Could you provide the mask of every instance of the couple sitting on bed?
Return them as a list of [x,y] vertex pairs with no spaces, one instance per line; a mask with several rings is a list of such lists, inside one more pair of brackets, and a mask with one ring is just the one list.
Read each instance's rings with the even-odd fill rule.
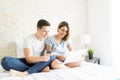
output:
[[[48,32],[49,32],[50,24],[49,22],[43,19],[42,19],[38,21],[37,26],[37,32],[25,38],[23,46],[24,48],[24,52],[25,58],[20,58],[8,57],[4,57],[1,62],[2,67],[6,70],[9,71],[11,76],[22,76],[34,73],[41,72],[41,71],[46,72],[50,71],[50,69],[70,68],[76,67],[80,65],[82,61],[73,62],[65,64],[64,63],[64,62],[66,58],[64,55],[66,49],[67,47],[69,51],[73,51],[72,50],[71,46],[68,40],[69,36],[69,26],[67,22],[63,21],[58,25],[58,29],[57,30],[58,34],[52,36],[47,38]],[[49,54],[52,52],[56,52],[60,55],[53,55]],[[48,52],[44,53],[45,49]]]

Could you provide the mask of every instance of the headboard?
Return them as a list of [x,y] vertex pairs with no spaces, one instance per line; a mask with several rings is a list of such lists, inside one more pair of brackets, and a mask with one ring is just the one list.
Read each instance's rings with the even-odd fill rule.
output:
[[15,41],[16,45],[16,54],[17,58],[19,58],[24,57],[23,44],[23,39],[18,39]]

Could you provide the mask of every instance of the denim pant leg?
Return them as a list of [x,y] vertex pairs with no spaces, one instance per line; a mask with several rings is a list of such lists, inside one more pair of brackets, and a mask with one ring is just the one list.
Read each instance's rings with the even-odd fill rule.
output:
[[40,71],[51,64],[51,62],[57,57],[55,56],[51,56],[50,59],[51,60],[39,62],[37,63],[33,66],[26,71],[30,74],[35,73],[36,73]]
[[20,59],[11,57],[4,57],[1,62],[2,67],[6,70],[9,71],[11,69],[17,70],[20,71],[24,71],[28,69],[29,67],[27,64],[23,63]]

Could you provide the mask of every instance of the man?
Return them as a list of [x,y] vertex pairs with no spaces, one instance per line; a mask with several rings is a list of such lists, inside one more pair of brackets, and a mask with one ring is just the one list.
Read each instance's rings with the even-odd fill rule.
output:
[[18,58],[8,57],[4,57],[1,62],[2,67],[6,70],[10,71],[10,73],[13,77],[14,75],[17,76],[22,76],[34,73],[36,73],[40,71],[49,71],[49,66],[54,59],[55,59],[55,56],[51,56],[50,54],[44,54],[45,44],[45,40],[48,34],[50,26],[50,23],[47,21],[43,19],[42,19],[38,21],[37,26],[37,32],[25,38],[23,46],[24,48],[24,52],[25,58]]

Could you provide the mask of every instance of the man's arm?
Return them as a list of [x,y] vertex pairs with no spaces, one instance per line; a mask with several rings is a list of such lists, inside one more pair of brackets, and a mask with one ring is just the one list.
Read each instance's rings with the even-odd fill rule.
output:
[[24,48],[24,51],[25,57],[28,63],[36,63],[42,61],[48,61],[50,59],[50,55],[48,55],[48,54],[43,56],[37,57],[36,57],[30,54],[34,52],[33,51],[31,48]]

